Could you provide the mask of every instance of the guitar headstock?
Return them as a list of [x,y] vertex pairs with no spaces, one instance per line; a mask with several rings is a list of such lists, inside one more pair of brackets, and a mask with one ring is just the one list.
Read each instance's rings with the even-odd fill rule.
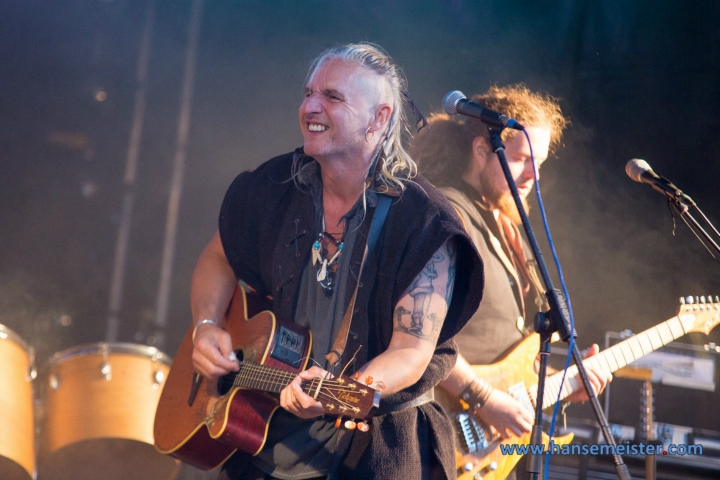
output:
[[678,317],[682,322],[686,332],[700,332],[708,335],[713,328],[720,323],[720,297],[714,296],[714,302],[712,296],[693,297],[689,296],[680,298],[681,305],[678,313]]
[[347,376],[341,376],[333,379],[319,379],[303,382],[303,388],[309,396],[317,399],[323,406],[324,410],[327,414],[356,419],[370,419],[379,406],[380,398],[380,392],[366,384],[361,383]]

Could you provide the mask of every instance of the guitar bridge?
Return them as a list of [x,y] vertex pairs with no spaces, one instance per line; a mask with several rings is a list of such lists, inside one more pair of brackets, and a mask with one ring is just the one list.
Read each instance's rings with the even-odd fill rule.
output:
[[456,415],[455,417],[462,446],[460,447],[467,453],[474,453],[480,450],[487,448],[489,444],[487,435],[485,429],[469,414],[464,412]]

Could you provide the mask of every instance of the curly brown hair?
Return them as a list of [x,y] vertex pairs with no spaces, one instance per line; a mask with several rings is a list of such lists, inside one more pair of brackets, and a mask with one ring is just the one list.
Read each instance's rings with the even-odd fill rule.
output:
[[[476,137],[481,136],[489,140],[489,134],[486,126],[478,119],[470,117],[451,117],[445,114],[432,114],[429,120],[430,128],[417,134],[410,149],[411,155],[418,165],[421,173],[429,180],[439,186],[454,184],[465,173],[470,159],[472,143]],[[563,115],[557,99],[549,95],[532,92],[524,83],[502,87],[491,86],[486,93],[473,95],[471,100],[480,105],[502,113],[527,126],[539,126],[550,129],[550,152],[554,152],[561,142],[562,132],[569,122]],[[500,136],[504,142],[521,133],[516,130],[505,129]]]

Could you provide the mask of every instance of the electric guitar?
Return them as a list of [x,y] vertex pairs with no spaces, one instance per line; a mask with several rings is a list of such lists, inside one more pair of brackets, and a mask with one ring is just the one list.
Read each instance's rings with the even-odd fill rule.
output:
[[[472,417],[465,402],[451,396],[436,388],[436,398],[449,414],[456,434],[456,457],[458,472],[458,480],[498,480],[506,478],[520,459],[521,454],[502,455],[500,444],[529,444],[529,434],[504,440],[491,428]],[[682,298],[678,315],[605,350],[583,362],[587,365],[609,372],[613,372],[678,338],[690,332],[701,332],[707,335],[720,321],[720,300],[716,296],[714,304],[711,298],[696,298],[695,302],[686,304]],[[478,377],[483,378],[495,388],[505,391],[533,412],[537,399],[537,375],[533,367],[540,347],[539,335],[533,333],[514,346],[496,363],[472,367]],[[567,370],[565,382],[561,389],[562,371],[547,377],[542,409],[555,405],[559,391],[561,400],[583,386],[575,365]],[[572,441],[572,433],[552,440],[560,446]],[[547,446],[548,436],[543,433],[543,443]]]
[[[177,353],[161,395],[155,416],[154,433],[156,449],[201,469],[208,470],[220,465],[238,450],[254,455],[260,452],[265,442],[271,417],[279,406],[278,393],[295,379],[296,375],[305,369],[311,352],[312,336],[308,330],[300,326],[278,320],[271,311],[263,311],[249,318],[248,313],[248,298],[242,288],[237,288],[226,316],[226,330],[230,334],[241,369],[222,377],[217,381],[210,381],[195,373],[191,357],[193,348],[192,327],[188,330]],[[355,423],[355,420],[368,420],[379,406],[380,393],[369,387],[345,376],[330,379],[317,378],[302,384],[303,390],[322,404],[326,413],[338,416],[338,426],[343,416],[348,417],[345,428],[369,429],[366,422]]]

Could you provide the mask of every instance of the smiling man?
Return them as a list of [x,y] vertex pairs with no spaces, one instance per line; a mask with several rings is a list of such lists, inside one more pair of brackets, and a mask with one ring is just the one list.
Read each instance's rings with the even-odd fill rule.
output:
[[[310,69],[298,115],[305,147],[266,162],[253,171],[240,174],[231,185],[221,208],[219,230],[199,258],[192,282],[191,300],[195,330],[193,360],[197,372],[212,380],[239,368],[232,360],[234,347],[221,322],[239,279],[261,295],[272,296],[274,313],[312,330],[312,365],[280,393],[280,406],[269,426],[266,442],[257,456],[237,453],[225,464],[221,479],[390,478],[434,479],[455,477],[454,454],[448,420],[431,395],[434,386],[449,373],[456,361],[456,346],[452,338],[475,312],[483,290],[482,263],[449,204],[426,180],[416,174],[415,164],[402,146],[400,135],[406,123],[401,104],[408,97],[402,72],[383,51],[370,43],[336,47],[320,54]],[[303,379],[328,378],[328,370],[336,375],[347,365],[346,374],[357,373],[383,394],[369,432],[336,429],[335,418],[323,414],[323,406],[299,387]],[[336,365],[325,358],[332,349],[346,310],[353,312],[345,353]],[[371,225],[380,225],[379,239],[362,267]],[[347,310],[356,291],[354,307]]]

